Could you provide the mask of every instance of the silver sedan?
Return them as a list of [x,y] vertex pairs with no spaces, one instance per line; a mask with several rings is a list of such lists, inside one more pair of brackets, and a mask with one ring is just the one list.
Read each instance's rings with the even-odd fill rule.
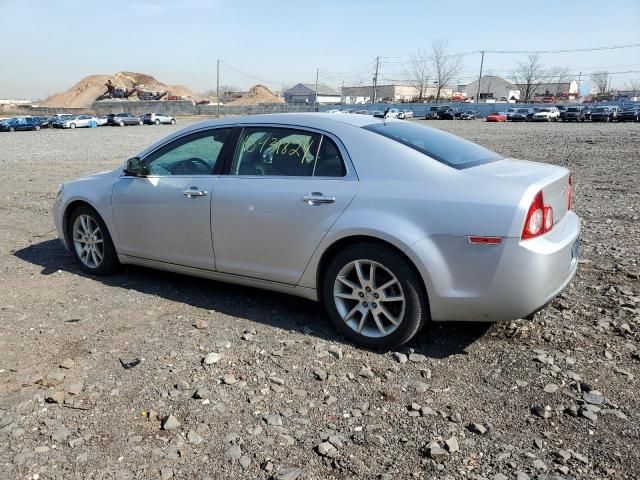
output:
[[360,115],[311,113],[251,116],[196,123],[156,143],[116,169],[63,184],[56,195],[54,214],[59,237],[85,272],[98,275],[111,273],[120,264],[134,264],[293,294],[322,302],[339,331],[351,340],[372,348],[386,348],[406,343],[429,321],[503,321],[531,316],[562,291],[577,271],[580,220],[571,209],[571,177],[567,168],[507,158],[456,136],[415,123]]

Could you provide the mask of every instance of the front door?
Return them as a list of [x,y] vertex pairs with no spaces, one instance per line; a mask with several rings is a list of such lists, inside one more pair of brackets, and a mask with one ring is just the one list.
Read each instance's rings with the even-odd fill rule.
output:
[[338,148],[330,138],[314,132],[277,127],[247,127],[241,133],[229,173],[220,177],[215,187],[212,214],[212,225],[217,271],[290,284],[297,283],[317,246],[333,224],[351,201],[358,189],[354,173],[348,171]]
[[112,200],[114,221],[118,238],[119,253],[131,256],[204,269],[216,269],[211,234],[211,201],[218,177],[214,174],[216,165],[223,152],[226,141],[230,136],[230,128],[203,131],[184,136],[153,152],[142,159],[143,171],[141,176],[122,176],[114,187]]

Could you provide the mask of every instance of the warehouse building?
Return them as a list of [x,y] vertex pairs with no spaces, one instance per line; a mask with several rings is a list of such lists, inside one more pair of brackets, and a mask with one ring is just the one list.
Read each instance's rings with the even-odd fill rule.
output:
[[342,100],[342,96],[340,92],[324,84],[318,84],[316,94],[316,85],[308,83],[300,83],[284,91],[284,98],[286,103],[301,104],[311,104],[315,103],[324,104],[340,103]]

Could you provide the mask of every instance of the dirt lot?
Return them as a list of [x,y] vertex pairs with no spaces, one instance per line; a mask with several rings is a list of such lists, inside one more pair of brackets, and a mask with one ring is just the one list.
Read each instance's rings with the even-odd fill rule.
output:
[[[110,278],[91,278],[81,274],[56,239],[50,209],[59,182],[113,167],[177,127],[129,127],[0,134],[0,478],[81,479],[205,478],[296,479],[534,479],[640,479],[640,346],[640,268],[638,264],[640,233],[640,124],[496,124],[440,121],[431,123],[508,155],[569,166],[574,172],[574,208],[584,220],[581,267],[569,289],[533,320],[491,326],[480,324],[442,324],[429,326],[402,354],[362,351],[338,338],[321,309],[311,301],[138,268],[127,268]],[[212,352],[221,354],[217,363],[203,365],[203,357]]]

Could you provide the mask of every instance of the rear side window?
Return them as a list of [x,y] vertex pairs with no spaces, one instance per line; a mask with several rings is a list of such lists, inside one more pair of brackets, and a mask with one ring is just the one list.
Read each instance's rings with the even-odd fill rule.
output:
[[430,157],[439,162],[457,169],[463,169],[498,160],[504,158],[497,153],[464,139],[437,129],[407,122],[382,122],[364,126],[363,128],[391,139],[416,150]]
[[318,133],[287,128],[269,127],[248,127],[243,130],[237,145],[230,173],[232,175],[259,176],[308,177],[341,177],[346,175],[346,170],[338,149],[332,141]]

